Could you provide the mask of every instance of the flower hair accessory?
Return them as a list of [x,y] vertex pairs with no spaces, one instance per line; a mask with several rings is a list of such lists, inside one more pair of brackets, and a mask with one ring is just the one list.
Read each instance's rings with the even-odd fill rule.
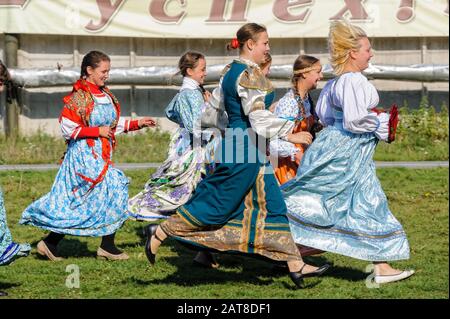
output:
[[231,41],[230,46],[232,49],[236,49],[239,48],[239,42],[237,38],[233,38]]

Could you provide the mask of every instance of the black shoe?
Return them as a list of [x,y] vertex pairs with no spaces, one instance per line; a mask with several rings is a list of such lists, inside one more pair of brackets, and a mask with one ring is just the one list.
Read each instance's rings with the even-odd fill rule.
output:
[[211,268],[215,269],[219,267],[220,266],[216,259],[212,253],[208,251],[199,251],[193,260],[194,265],[196,265],[207,268]]
[[8,293],[3,291],[0,291],[0,297],[8,296]]
[[290,277],[293,282],[295,283],[298,288],[303,288],[303,278],[318,276],[322,275],[325,271],[329,269],[331,265],[330,264],[326,264],[322,266],[315,270],[315,271],[304,274],[302,272],[303,268],[306,266],[306,262],[301,269],[297,272],[289,272]]
[[145,250],[146,256],[151,265],[155,265],[156,255],[151,252],[151,239],[153,235],[154,235],[156,239],[161,241],[156,235],[156,230],[158,226],[158,224],[149,224],[143,228],[143,232],[145,237],[146,237]]

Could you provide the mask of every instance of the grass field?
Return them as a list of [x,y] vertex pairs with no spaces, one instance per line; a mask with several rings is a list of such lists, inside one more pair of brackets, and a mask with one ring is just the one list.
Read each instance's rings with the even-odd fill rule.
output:
[[[294,291],[292,283],[286,274],[275,271],[268,262],[241,256],[221,255],[217,258],[222,266],[216,270],[199,268],[191,264],[195,253],[186,249],[170,239],[161,247],[155,267],[149,266],[143,251],[144,242],[140,233],[143,223],[129,220],[117,234],[117,245],[131,256],[130,260],[121,262],[109,262],[95,259],[95,255],[100,239],[68,236],[61,244],[61,254],[68,259],[57,263],[40,259],[35,252],[35,245],[44,236],[44,231],[36,228],[17,224],[23,209],[35,199],[49,191],[57,171],[43,172],[0,172],[0,184],[4,192],[9,225],[14,238],[17,242],[30,242],[33,246],[33,252],[29,257],[20,259],[8,267],[0,267],[0,290],[7,290],[12,298],[213,298],[448,298],[449,260],[448,168],[421,170],[398,169],[377,169],[379,178],[388,197],[391,209],[403,225],[408,236],[411,248],[411,260],[394,263],[397,268],[413,268],[418,273],[408,280],[370,289],[366,287],[366,272],[367,262],[327,253],[316,257],[306,258],[309,263],[323,264],[326,260],[335,266],[321,279],[307,279],[308,289]],[[150,171],[125,171],[131,179],[130,195],[136,194],[147,179]],[[80,268],[80,288],[66,288],[66,280],[73,271],[73,264]]]

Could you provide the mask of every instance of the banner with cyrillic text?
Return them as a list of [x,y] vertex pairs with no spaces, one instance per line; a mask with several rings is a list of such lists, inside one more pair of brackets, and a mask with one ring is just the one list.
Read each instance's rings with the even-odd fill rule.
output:
[[330,22],[334,20],[346,19],[361,27],[372,37],[440,37],[449,35],[449,6],[447,0],[76,0],[0,0],[0,33],[13,33],[71,35],[88,35],[130,37],[175,38],[232,38],[240,26],[248,22],[256,22],[267,26],[270,38],[327,38]]

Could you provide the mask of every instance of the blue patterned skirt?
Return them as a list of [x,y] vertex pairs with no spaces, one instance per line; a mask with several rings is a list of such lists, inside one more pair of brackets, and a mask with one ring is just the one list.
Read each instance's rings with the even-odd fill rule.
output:
[[19,244],[12,241],[12,237],[7,225],[6,212],[4,204],[3,195],[1,188],[0,189],[0,265],[6,265],[10,263],[15,259],[19,257],[27,256],[30,252],[31,248],[29,244]]
[[110,165],[103,180],[90,190],[90,185],[80,175],[88,177],[95,180],[104,168],[105,163],[100,154],[102,153],[100,140],[95,140],[94,152],[98,155],[96,159],[93,155],[92,150],[87,144],[85,139],[70,141],[67,153],[54,182],[50,192],[28,206],[23,213],[20,223],[35,226],[58,233],[81,236],[102,236],[114,233],[119,229],[128,217],[127,213],[128,189],[129,180],[121,171]]
[[389,209],[387,200],[376,174],[373,156],[378,140],[373,133],[358,134],[350,133],[337,125],[325,128],[305,153],[296,177],[282,186],[282,191],[288,210],[288,217],[294,241],[299,244],[368,261],[388,261],[409,259],[409,244],[402,226]]

